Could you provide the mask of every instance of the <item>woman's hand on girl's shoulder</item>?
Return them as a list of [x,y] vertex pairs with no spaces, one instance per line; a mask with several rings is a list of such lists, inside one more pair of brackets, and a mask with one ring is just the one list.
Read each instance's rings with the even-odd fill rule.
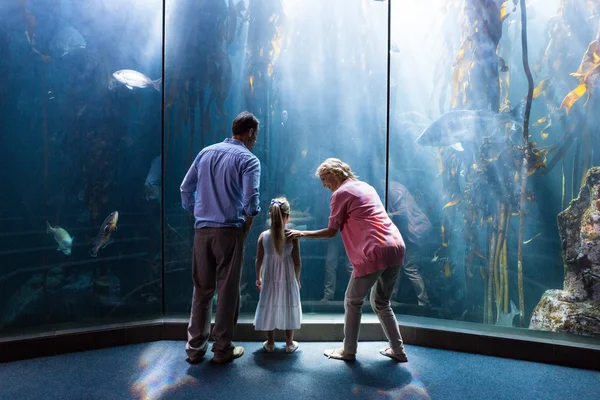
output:
[[285,230],[285,235],[288,240],[297,239],[303,236],[305,234],[301,231],[295,230],[288,229],[290,230]]

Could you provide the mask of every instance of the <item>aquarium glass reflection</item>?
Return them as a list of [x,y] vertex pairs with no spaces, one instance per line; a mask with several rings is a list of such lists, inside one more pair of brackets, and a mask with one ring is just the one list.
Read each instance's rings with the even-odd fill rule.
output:
[[408,244],[408,259],[399,282],[398,310],[405,313],[493,325],[589,335],[600,333],[600,282],[598,272],[598,168],[598,140],[594,139],[598,116],[594,82],[598,60],[598,2],[562,0],[534,1],[526,2],[527,58],[533,82],[532,104],[527,133],[524,128],[528,81],[524,70],[520,6],[510,1],[434,1],[404,5],[399,2],[391,3],[390,90],[390,142],[388,207]]
[[[0,197],[0,334],[165,316],[188,318],[192,299],[191,261],[194,218],[181,207],[180,183],[199,150],[230,137],[233,118],[244,109],[260,119],[260,134],[253,151],[261,161],[261,208],[246,242],[241,288],[241,318],[251,319],[256,311],[255,260],[258,236],[269,227],[269,200],[282,195],[291,201],[289,228],[316,230],[328,225],[330,193],[315,175],[316,167],[327,157],[341,158],[363,180],[375,187],[407,243],[407,256],[391,300],[401,324],[404,315],[470,323],[483,330],[515,328],[593,335],[600,333],[600,177],[595,129],[598,125],[599,5],[585,0],[527,0],[527,59],[532,78],[531,109],[527,109],[528,79],[524,71],[520,5],[511,0],[433,0],[422,2],[363,0],[162,0],[136,1],[92,0],[83,2],[16,0],[0,4],[0,177],[4,188]],[[305,319],[341,315],[351,270],[340,236],[327,240],[301,240],[301,299]]]
[[[257,239],[261,232],[269,228],[268,204],[273,197],[286,196],[291,204],[290,229],[324,229],[328,222],[330,193],[315,175],[317,165],[328,157],[338,157],[349,162],[360,177],[373,185],[383,198],[385,190],[386,103],[387,57],[387,4],[371,1],[267,0],[249,1],[238,0],[226,2],[167,1],[165,132],[165,294],[167,315],[189,316],[192,296],[191,265],[191,245],[193,238],[193,219],[181,206],[179,185],[199,150],[203,147],[231,137],[231,122],[242,109],[253,112],[260,121],[260,134],[253,151],[261,161],[261,212],[255,219],[246,243],[241,289],[241,315],[252,318],[259,298],[255,283],[255,263]],[[302,241],[300,245],[303,265],[301,298],[304,314],[339,313],[343,310],[343,296],[350,275],[349,264],[339,235],[337,239]]]
[[162,310],[161,277],[160,169],[153,169],[153,159],[161,154],[162,2],[153,0],[142,2],[122,2],[95,0],[83,2],[17,0],[0,4],[0,69],[3,78],[0,83],[0,158],[3,186],[0,214],[0,327],[2,336],[23,330],[74,327],[159,316]]

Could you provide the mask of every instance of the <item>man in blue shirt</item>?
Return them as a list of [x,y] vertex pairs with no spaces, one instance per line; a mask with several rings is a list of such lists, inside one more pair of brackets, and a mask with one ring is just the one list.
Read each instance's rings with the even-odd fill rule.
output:
[[215,323],[212,333],[214,340],[212,348],[214,356],[211,362],[222,363],[230,361],[243,355],[244,349],[232,343],[233,330],[239,315],[240,284],[243,259],[244,243],[254,218],[260,211],[259,201],[260,161],[251,152],[258,136],[259,120],[251,113],[243,111],[234,119],[232,126],[233,136],[201,150],[188,171],[180,187],[183,208],[193,213],[195,217],[195,231],[192,266],[194,287],[186,350],[189,363],[198,363],[207,351],[211,322],[212,300],[216,287],[219,293],[216,308]]

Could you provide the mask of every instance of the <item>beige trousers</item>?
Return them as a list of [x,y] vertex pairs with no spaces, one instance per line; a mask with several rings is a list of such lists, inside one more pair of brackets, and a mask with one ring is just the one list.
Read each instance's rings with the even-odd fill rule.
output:
[[390,300],[401,266],[395,266],[384,269],[355,279],[353,272],[348,285],[345,296],[344,353],[355,355],[357,350],[363,302],[370,289],[371,290],[370,303],[379,320],[391,348],[395,354],[404,354],[403,343],[398,324],[391,306]]

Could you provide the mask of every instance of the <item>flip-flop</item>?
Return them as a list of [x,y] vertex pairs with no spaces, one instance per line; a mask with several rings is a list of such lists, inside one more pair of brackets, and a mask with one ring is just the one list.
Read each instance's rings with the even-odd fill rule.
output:
[[344,354],[343,348],[340,348],[336,349],[328,349],[324,350],[324,355],[329,358],[332,359],[342,360],[347,361],[354,361],[355,359],[355,355],[351,354]]
[[263,343],[263,347],[266,352],[270,353],[274,352],[274,344],[269,345],[267,340]]
[[289,354],[294,352],[298,349],[299,345],[298,344],[296,341],[292,341],[292,344],[290,345],[286,345],[285,350],[285,352]]
[[380,349],[380,354],[393,359],[399,362],[407,362],[408,360],[406,354],[396,354],[392,352],[387,353],[389,349],[391,352],[391,348]]

